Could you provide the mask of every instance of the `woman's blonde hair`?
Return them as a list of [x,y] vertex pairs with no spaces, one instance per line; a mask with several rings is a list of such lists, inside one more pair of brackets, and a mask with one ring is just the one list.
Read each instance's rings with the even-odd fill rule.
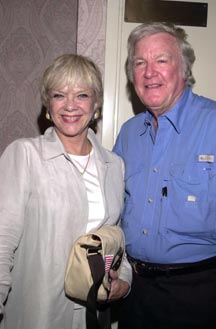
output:
[[95,93],[98,105],[98,109],[102,107],[103,99],[103,92],[102,79],[100,71],[96,64],[91,60],[84,56],[72,54],[65,54],[56,58],[50,66],[48,66],[43,75],[40,86],[40,91],[42,103],[46,107],[48,106],[49,98],[49,91],[53,89],[60,89],[66,86],[73,89],[76,86],[84,88],[91,88]]

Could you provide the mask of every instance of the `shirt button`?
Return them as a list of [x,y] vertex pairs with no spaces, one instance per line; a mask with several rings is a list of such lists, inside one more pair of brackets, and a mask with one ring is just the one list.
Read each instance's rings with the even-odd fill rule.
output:
[[143,232],[144,236],[145,235],[148,233],[147,229],[144,229]]
[[157,173],[158,172],[158,168],[155,167],[153,170],[153,172]]
[[152,198],[148,198],[148,203],[152,203],[153,201],[153,199]]

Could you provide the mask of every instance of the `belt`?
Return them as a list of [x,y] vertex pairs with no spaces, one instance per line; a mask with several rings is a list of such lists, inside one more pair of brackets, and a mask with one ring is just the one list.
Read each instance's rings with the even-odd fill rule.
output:
[[128,255],[128,259],[135,273],[141,276],[149,276],[154,277],[164,275],[168,276],[186,274],[190,273],[194,273],[204,271],[211,269],[216,269],[216,257],[209,258],[201,261],[191,263],[161,264],[153,263],[142,261],[135,259]]

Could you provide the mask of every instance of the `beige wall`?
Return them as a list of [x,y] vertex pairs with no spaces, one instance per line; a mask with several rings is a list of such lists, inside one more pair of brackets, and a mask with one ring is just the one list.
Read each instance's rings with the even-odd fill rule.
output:
[[[131,104],[127,99],[126,90],[126,79],[124,67],[127,55],[126,50],[127,39],[130,32],[137,24],[124,22],[124,0],[109,0],[107,11],[108,18],[107,23],[106,45],[105,56],[105,97],[104,106],[104,117],[102,131],[102,144],[108,148],[111,149],[121,126],[124,121],[134,115]],[[208,2],[208,18],[207,27],[194,27],[184,26],[189,37],[189,41],[192,45],[195,51],[197,58],[193,70],[196,81],[194,91],[202,95],[216,99],[216,88],[215,84],[216,68],[215,60],[216,58],[216,39],[215,35],[216,27],[216,22],[215,18],[216,12],[216,0],[209,0]],[[201,0],[186,0],[193,2],[204,2]]]

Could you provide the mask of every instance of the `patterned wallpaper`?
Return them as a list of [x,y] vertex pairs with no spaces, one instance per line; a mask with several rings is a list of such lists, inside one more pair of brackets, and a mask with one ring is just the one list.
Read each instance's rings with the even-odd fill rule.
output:
[[41,76],[45,68],[54,58],[63,53],[70,52],[77,52],[88,56],[95,60],[103,71],[104,64],[105,20],[106,1],[96,0],[15,0],[0,0],[0,154],[6,146],[16,138],[34,136],[45,129],[48,123],[44,118],[44,114],[41,108],[41,103],[38,91],[38,84]]
[[79,0],[78,24],[77,43],[77,52],[90,57],[97,63],[101,70],[103,75],[104,70],[105,52],[105,40],[106,18],[106,6],[107,0],[95,0],[91,1],[87,0]]
[[[107,0],[79,0],[78,22],[77,45],[77,53],[84,55],[89,57],[96,62],[100,69],[103,77],[104,76],[105,54],[105,43],[106,21],[106,16]],[[102,123],[101,121],[98,123],[97,132],[98,137],[101,141],[101,135]]]

